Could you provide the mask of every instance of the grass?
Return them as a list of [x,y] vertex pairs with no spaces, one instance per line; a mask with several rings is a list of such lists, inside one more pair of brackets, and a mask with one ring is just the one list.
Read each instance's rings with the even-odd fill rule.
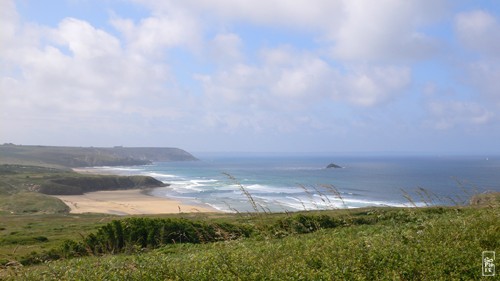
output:
[[10,267],[4,270],[4,279],[9,280],[211,280],[477,280],[481,279],[481,252],[485,250],[500,250],[500,213],[496,207],[474,208],[368,209],[345,212],[327,211],[301,214],[307,216],[323,214],[340,220],[350,218],[350,223],[330,228],[321,228],[306,234],[290,233],[282,238],[275,236],[271,225],[291,216],[284,214],[269,215],[266,223],[254,217],[233,215],[213,218],[231,223],[253,224],[259,232],[249,238],[202,244],[173,244],[154,249],[145,249],[141,252],[130,254],[88,256],[50,262],[34,266],[20,267]]
[[489,192],[487,193],[477,194],[471,197],[470,202],[471,205],[476,206],[485,206],[496,207],[500,206],[500,192]]
[[38,213],[48,213],[50,214],[65,213],[69,212],[69,207],[60,200],[54,197],[34,192],[21,192],[10,195],[0,195],[0,209],[4,212],[15,214]]
[[[65,240],[72,239],[76,239],[95,230],[98,226],[103,225],[117,217],[98,214],[75,215],[53,214],[25,214],[23,215],[2,215],[0,221],[0,264],[4,264],[10,261],[19,261],[34,253],[40,253],[57,247],[62,244]],[[46,239],[40,238],[45,237]]]

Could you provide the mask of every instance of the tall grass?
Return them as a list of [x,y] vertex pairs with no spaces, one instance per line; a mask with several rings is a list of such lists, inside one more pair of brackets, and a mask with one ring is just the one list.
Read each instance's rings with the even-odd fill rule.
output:
[[[342,224],[331,228],[321,227],[304,235],[298,232],[278,239],[264,239],[253,237],[237,240],[200,244],[169,244],[152,251],[131,255],[112,255],[76,258],[47,263],[37,267],[11,268],[7,280],[217,280],[481,280],[481,251],[486,250],[500,250],[500,213],[498,209],[484,208],[417,208],[411,213],[401,209],[368,209],[355,211],[351,215],[358,220],[344,221],[344,217],[327,212],[329,219]],[[316,216],[307,213],[297,216],[296,222],[303,221],[302,225],[310,227],[302,230],[314,228],[321,220],[321,215]],[[273,221],[288,220],[288,216],[276,216]],[[361,223],[364,218],[367,223]]]
[[266,209],[255,200],[251,194],[235,177],[228,173],[222,173],[226,176],[236,184],[239,188],[242,193],[246,198],[248,202],[249,202],[255,213],[260,213],[261,209],[264,213],[266,213]]

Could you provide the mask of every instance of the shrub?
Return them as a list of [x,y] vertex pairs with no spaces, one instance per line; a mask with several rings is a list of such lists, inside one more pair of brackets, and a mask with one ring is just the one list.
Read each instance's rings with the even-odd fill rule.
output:
[[156,218],[130,218],[122,220],[115,220],[99,228],[96,233],[92,233],[86,236],[82,243],[70,242],[66,242],[63,248],[64,255],[84,255],[88,253],[95,254],[130,252],[134,252],[138,249],[147,248],[154,249],[166,244],[187,243],[205,243],[224,240],[229,240],[236,239],[243,236],[248,237],[251,233],[250,228],[239,225],[224,223],[203,223],[180,218],[168,218],[164,219]]
[[279,234],[279,236],[283,236],[283,233],[287,234],[291,234],[295,233],[299,234],[308,233],[314,232],[320,229],[334,228],[340,226],[346,225],[346,221],[326,215],[309,215],[299,214],[297,215],[278,220],[272,227],[275,232]]

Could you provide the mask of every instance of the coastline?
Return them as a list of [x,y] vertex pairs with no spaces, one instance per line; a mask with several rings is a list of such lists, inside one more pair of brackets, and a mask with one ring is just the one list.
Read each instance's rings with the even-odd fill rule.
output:
[[[158,214],[192,213],[197,212],[221,212],[221,211],[208,205],[186,204],[179,200],[155,196],[150,193],[152,189],[134,189],[124,190],[102,191],[89,192],[82,195],[56,195],[56,197],[64,202],[70,209],[70,213],[74,214],[81,213],[101,213],[121,215]],[[92,167],[82,167],[80,168],[71,168],[75,172],[81,174],[108,175],[126,175],[128,174],[114,172]],[[167,187],[170,184],[166,183]]]
[[221,212],[216,209],[201,206],[189,205],[175,200],[148,195],[145,190],[139,189],[131,189],[129,190],[99,191],[85,193],[82,195],[55,195],[55,197],[63,201],[70,209],[70,214],[93,213],[100,213],[120,215],[162,214],[188,213],[199,212]]
[[[498,191],[500,176],[496,173],[499,163],[497,158],[488,160],[461,158],[453,159],[429,157],[413,157],[395,158],[378,156],[365,158],[349,157],[335,159],[335,163],[340,163],[345,169],[325,169],[325,163],[333,161],[324,157],[270,158],[251,157],[245,158],[215,158],[193,164],[187,163],[160,163],[140,166],[92,167],[76,170],[81,173],[151,176],[167,183],[172,183],[170,187],[150,189],[150,195],[160,198],[177,200],[185,204],[206,206],[224,212],[252,212],[253,208],[241,190],[239,183],[264,208],[272,212],[356,208],[379,206],[407,207],[433,205],[449,206],[459,204],[450,198],[460,197],[466,202],[468,194],[488,190]],[[448,175],[460,174],[468,182],[463,182],[462,189],[457,189],[457,181]],[[227,172],[238,177],[234,181],[225,176],[221,171]],[[418,186],[425,187],[419,190]]]

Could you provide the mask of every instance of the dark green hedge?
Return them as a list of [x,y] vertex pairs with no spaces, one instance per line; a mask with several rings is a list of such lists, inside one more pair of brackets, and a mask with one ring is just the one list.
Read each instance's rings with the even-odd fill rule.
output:
[[83,242],[77,243],[68,241],[65,245],[64,252],[80,255],[91,254],[95,255],[109,253],[132,252],[146,248],[156,248],[166,244],[183,243],[204,243],[236,239],[240,237],[248,237],[251,233],[251,229],[244,226],[227,223],[217,223],[213,222],[209,223],[196,221],[180,218],[128,218],[123,220],[115,220],[99,228],[96,233],[90,234],[83,239]]

